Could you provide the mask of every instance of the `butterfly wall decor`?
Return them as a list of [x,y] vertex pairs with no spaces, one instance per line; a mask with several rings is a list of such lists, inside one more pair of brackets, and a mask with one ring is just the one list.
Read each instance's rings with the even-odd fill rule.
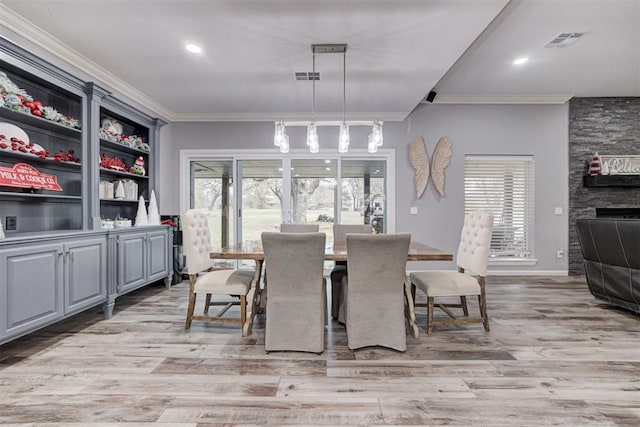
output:
[[414,179],[416,187],[416,196],[420,199],[426,188],[429,180],[429,176],[431,176],[434,187],[440,196],[444,196],[445,170],[449,164],[452,154],[452,141],[446,136],[440,138],[434,150],[432,159],[430,164],[423,136],[420,136],[413,139],[409,144],[409,160],[414,170]]

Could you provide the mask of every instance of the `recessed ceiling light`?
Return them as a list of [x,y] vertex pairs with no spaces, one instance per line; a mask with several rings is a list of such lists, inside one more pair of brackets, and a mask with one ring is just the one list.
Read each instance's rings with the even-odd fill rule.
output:
[[189,43],[185,45],[185,47],[189,52],[198,54],[203,52],[201,47],[197,45],[192,43]]
[[528,61],[528,57],[522,57],[515,59],[513,62],[514,65],[521,65],[527,62]]
[[330,164],[331,162],[331,160],[329,159],[325,159],[325,164]]

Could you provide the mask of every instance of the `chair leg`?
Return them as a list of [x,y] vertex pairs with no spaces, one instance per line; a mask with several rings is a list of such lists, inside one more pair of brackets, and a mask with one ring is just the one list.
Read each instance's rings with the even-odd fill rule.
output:
[[467,305],[466,296],[460,296],[460,301],[464,316],[467,317],[469,316],[469,313]]
[[240,302],[241,320],[241,324],[244,326],[246,319],[246,297],[245,295],[241,295],[240,298]]
[[480,310],[483,321],[484,330],[488,332],[490,331],[489,321],[487,311],[486,295],[485,288],[485,278],[480,276],[479,282],[481,289],[481,293],[478,297],[479,300]]
[[208,311],[211,304],[212,294],[208,293],[207,292],[204,308],[204,313],[205,315],[208,314]]
[[190,275],[189,278],[190,282],[189,297],[187,316],[185,324],[185,329],[190,329],[191,324],[194,311],[195,308],[196,296],[194,289],[196,279],[196,275]]
[[434,297],[428,297],[428,307],[427,328],[427,335],[431,335],[433,328],[433,324],[434,302]]

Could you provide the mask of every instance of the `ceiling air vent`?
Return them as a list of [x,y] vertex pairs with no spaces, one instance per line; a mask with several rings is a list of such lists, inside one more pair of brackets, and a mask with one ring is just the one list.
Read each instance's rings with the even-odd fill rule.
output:
[[299,81],[309,81],[316,80],[316,81],[320,80],[320,73],[318,72],[295,72],[294,75],[295,75],[295,79]]
[[544,47],[566,47],[574,43],[585,35],[587,33],[581,32],[564,32],[557,35],[549,42]]

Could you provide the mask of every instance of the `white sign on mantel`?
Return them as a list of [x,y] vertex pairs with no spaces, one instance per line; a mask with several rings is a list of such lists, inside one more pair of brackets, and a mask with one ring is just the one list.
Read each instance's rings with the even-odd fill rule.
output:
[[604,155],[600,156],[601,164],[601,175],[640,175],[640,156],[629,155],[625,156],[619,156]]

